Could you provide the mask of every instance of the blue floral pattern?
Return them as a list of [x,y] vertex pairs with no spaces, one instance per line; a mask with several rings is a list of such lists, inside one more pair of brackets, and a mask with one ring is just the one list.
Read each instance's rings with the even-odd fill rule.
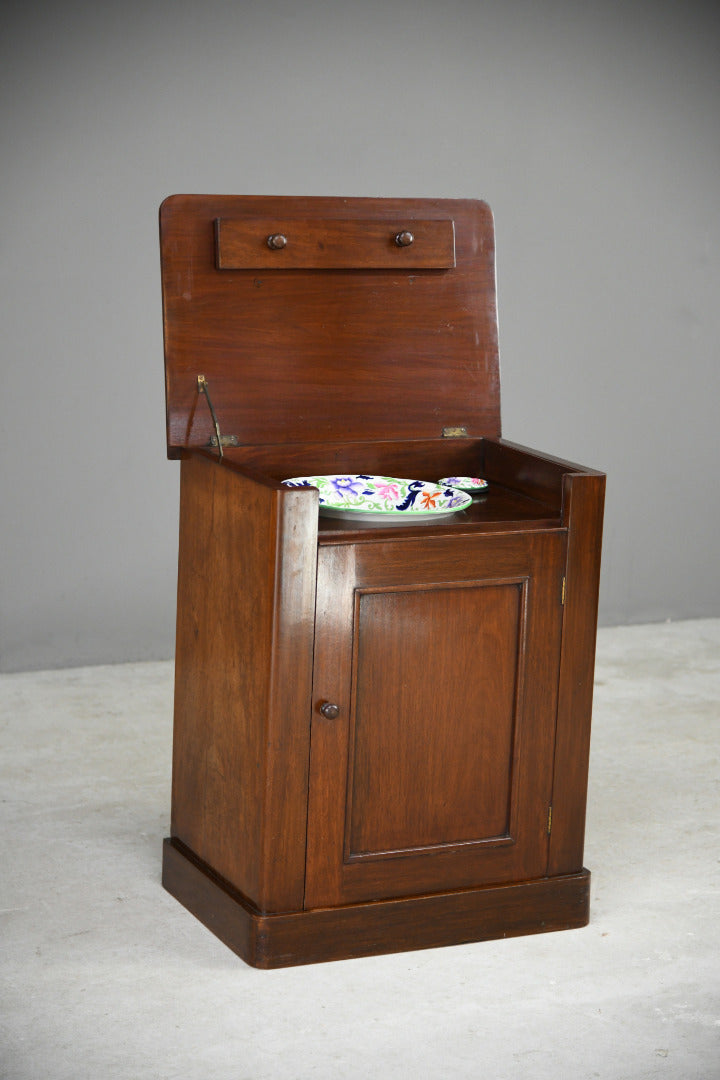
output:
[[442,478],[437,482],[441,485],[447,485],[468,492],[478,493],[488,488],[488,481],[482,478],[476,477],[456,476]]
[[329,515],[363,515],[414,519],[456,512],[470,505],[471,497],[449,484],[365,474],[334,474],[328,475],[290,478],[282,482],[289,487],[316,487],[319,492],[320,512]]

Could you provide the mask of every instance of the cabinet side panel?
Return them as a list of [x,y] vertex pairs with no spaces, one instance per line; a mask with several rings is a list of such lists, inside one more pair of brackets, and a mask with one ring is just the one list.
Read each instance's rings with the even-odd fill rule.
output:
[[563,620],[553,792],[552,828],[548,871],[550,875],[580,871],[583,858],[595,653],[605,479],[602,474],[589,475],[567,475],[564,480],[564,503],[568,534],[568,548],[566,570],[566,597]]
[[[278,600],[278,566],[284,546],[279,538],[281,496],[273,487],[260,484],[230,469],[199,458],[182,461],[172,811],[171,834],[259,907],[266,905],[273,890],[302,896],[304,864],[306,785],[286,776],[285,807],[288,817],[299,810],[299,824],[283,836],[277,861],[283,876],[279,889],[263,867],[264,837],[278,833],[271,820],[275,809],[269,803],[277,772],[287,774],[282,754],[274,757],[273,745],[286,743],[285,755],[294,753],[292,729],[285,741],[273,720],[273,682],[281,676],[273,652],[282,605]],[[287,701],[280,720],[291,728],[296,719]]]
[[264,796],[266,809],[262,832],[262,870],[258,906],[267,912],[299,910],[303,904],[305,873],[308,791],[317,561],[318,513],[315,492],[288,489],[281,494],[278,519],[273,619],[272,661],[266,739],[268,758]]

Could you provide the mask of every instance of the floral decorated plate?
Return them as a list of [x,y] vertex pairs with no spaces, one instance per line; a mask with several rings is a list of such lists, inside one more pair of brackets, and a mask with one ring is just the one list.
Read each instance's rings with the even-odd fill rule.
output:
[[442,486],[450,486],[467,492],[471,492],[476,494],[488,488],[488,481],[482,478],[474,477],[459,476],[439,479],[438,484]]
[[315,487],[320,493],[320,513],[327,517],[351,518],[356,521],[411,522],[435,518],[465,509],[472,502],[471,497],[449,485],[399,478],[361,474],[296,477],[284,480],[284,484],[291,487]]

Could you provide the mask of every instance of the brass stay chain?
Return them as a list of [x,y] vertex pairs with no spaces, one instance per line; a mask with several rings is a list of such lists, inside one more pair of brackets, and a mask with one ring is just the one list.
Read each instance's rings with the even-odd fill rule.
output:
[[205,395],[215,429],[219,459],[223,460],[223,450],[222,441],[219,424],[212,402],[209,392],[208,382],[204,374],[199,374],[197,378],[198,392]]

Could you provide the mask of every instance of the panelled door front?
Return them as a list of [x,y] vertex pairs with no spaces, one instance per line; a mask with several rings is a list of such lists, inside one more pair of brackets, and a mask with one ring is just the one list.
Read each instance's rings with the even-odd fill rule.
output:
[[562,529],[519,533],[324,545],[319,549],[305,906],[309,908],[527,879],[546,873],[561,627],[565,534]]

